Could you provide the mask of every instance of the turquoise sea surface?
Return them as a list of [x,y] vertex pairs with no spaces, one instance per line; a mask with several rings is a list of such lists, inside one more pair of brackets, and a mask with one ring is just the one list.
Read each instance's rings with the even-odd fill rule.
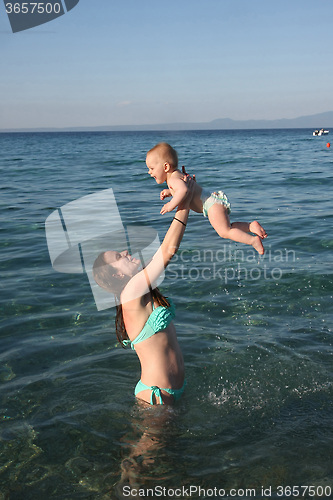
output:
[[[0,435],[0,500],[161,498],[215,498],[331,498],[333,489],[332,280],[333,248],[333,148],[328,148],[324,137],[312,137],[312,130],[276,130],[103,133],[0,133],[1,204],[0,303],[1,310],[0,357],[1,420]],[[159,141],[168,141],[178,150],[180,161],[204,188],[225,190],[231,202],[231,221],[259,220],[269,235],[265,241],[266,255],[259,259],[248,246],[220,239],[201,214],[191,214],[178,256],[166,272],[160,290],[177,304],[175,323],[185,361],[187,384],[185,395],[173,408],[140,406],[132,393],[141,373],[135,352],[122,349],[116,342],[113,308],[98,312],[86,274],[62,274],[52,269],[45,234],[45,220],[53,211],[67,203],[107,188],[113,189],[123,224],[154,228],[162,239],[174,214],[160,215],[159,187],[148,174],[145,162],[146,151]]]

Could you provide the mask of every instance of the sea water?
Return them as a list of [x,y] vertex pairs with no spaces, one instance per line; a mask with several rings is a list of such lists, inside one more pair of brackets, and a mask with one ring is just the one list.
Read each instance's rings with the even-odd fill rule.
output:
[[[1,204],[1,320],[0,377],[1,385],[0,500],[141,498],[146,491],[151,497],[204,498],[296,498],[297,487],[315,488],[299,491],[299,498],[329,498],[333,484],[332,453],[332,293],[332,223],[333,151],[326,146],[326,139],[312,136],[312,130],[284,130],[99,133],[24,133],[0,134]],[[159,141],[167,141],[177,149],[181,163],[205,189],[224,190],[232,203],[231,221],[260,221],[268,233],[265,256],[260,258],[250,247],[218,238],[208,221],[198,214],[191,214],[179,253],[170,266],[159,288],[177,304],[175,323],[185,360],[187,386],[183,399],[172,408],[142,407],[134,400],[133,389],[141,374],[135,352],[122,349],[115,340],[114,309],[97,311],[86,274],[62,274],[52,269],[45,234],[45,220],[55,209],[84,196],[112,187],[123,224],[154,228],[162,239],[174,214],[161,215],[160,187],[148,176],[144,154]]]

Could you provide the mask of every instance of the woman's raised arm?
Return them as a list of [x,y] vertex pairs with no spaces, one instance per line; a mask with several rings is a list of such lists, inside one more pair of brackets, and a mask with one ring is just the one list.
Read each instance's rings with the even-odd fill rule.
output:
[[185,178],[188,185],[188,193],[186,198],[178,208],[163,241],[150,262],[145,268],[132,278],[125,288],[122,295],[122,303],[132,298],[144,295],[149,289],[159,277],[170,262],[172,258],[178,250],[184,234],[188,218],[190,201],[191,202],[194,190],[194,182],[188,177]]

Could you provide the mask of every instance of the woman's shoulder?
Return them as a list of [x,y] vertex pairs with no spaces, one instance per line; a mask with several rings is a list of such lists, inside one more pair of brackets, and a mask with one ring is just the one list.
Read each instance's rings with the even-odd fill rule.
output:
[[146,301],[145,298],[149,291],[149,279],[145,269],[143,269],[130,279],[130,280],[126,285],[121,293],[120,298],[122,304],[126,304],[130,303],[130,306],[135,305],[139,308],[141,303],[142,303],[143,308]]
[[149,300],[145,297],[140,297],[127,301],[122,302],[122,308],[124,321],[126,329],[128,335],[131,340],[137,336],[138,332],[138,327],[145,324],[151,312],[148,305]]
[[146,307],[146,302],[144,299],[144,295],[143,297],[141,293],[136,295],[135,294],[133,290],[128,291],[124,291],[121,295],[120,299],[123,311],[124,312],[137,311],[137,312]]

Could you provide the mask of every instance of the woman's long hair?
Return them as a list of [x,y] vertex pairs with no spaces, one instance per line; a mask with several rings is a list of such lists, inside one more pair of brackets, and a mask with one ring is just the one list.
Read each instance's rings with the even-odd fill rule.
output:
[[[116,305],[116,314],[115,323],[117,339],[124,348],[123,341],[129,339],[125,326],[123,316],[122,306],[120,302],[120,295],[123,290],[132,277],[125,276],[123,277],[119,275],[117,270],[110,264],[106,264],[104,257],[104,251],[96,259],[93,266],[93,276],[97,284],[109,292],[114,294],[119,305]],[[166,297],[163,296],[157,288],[153,289],[149,286],[152,302],[156,301],[159,306],[168,307],[171,306]]]

